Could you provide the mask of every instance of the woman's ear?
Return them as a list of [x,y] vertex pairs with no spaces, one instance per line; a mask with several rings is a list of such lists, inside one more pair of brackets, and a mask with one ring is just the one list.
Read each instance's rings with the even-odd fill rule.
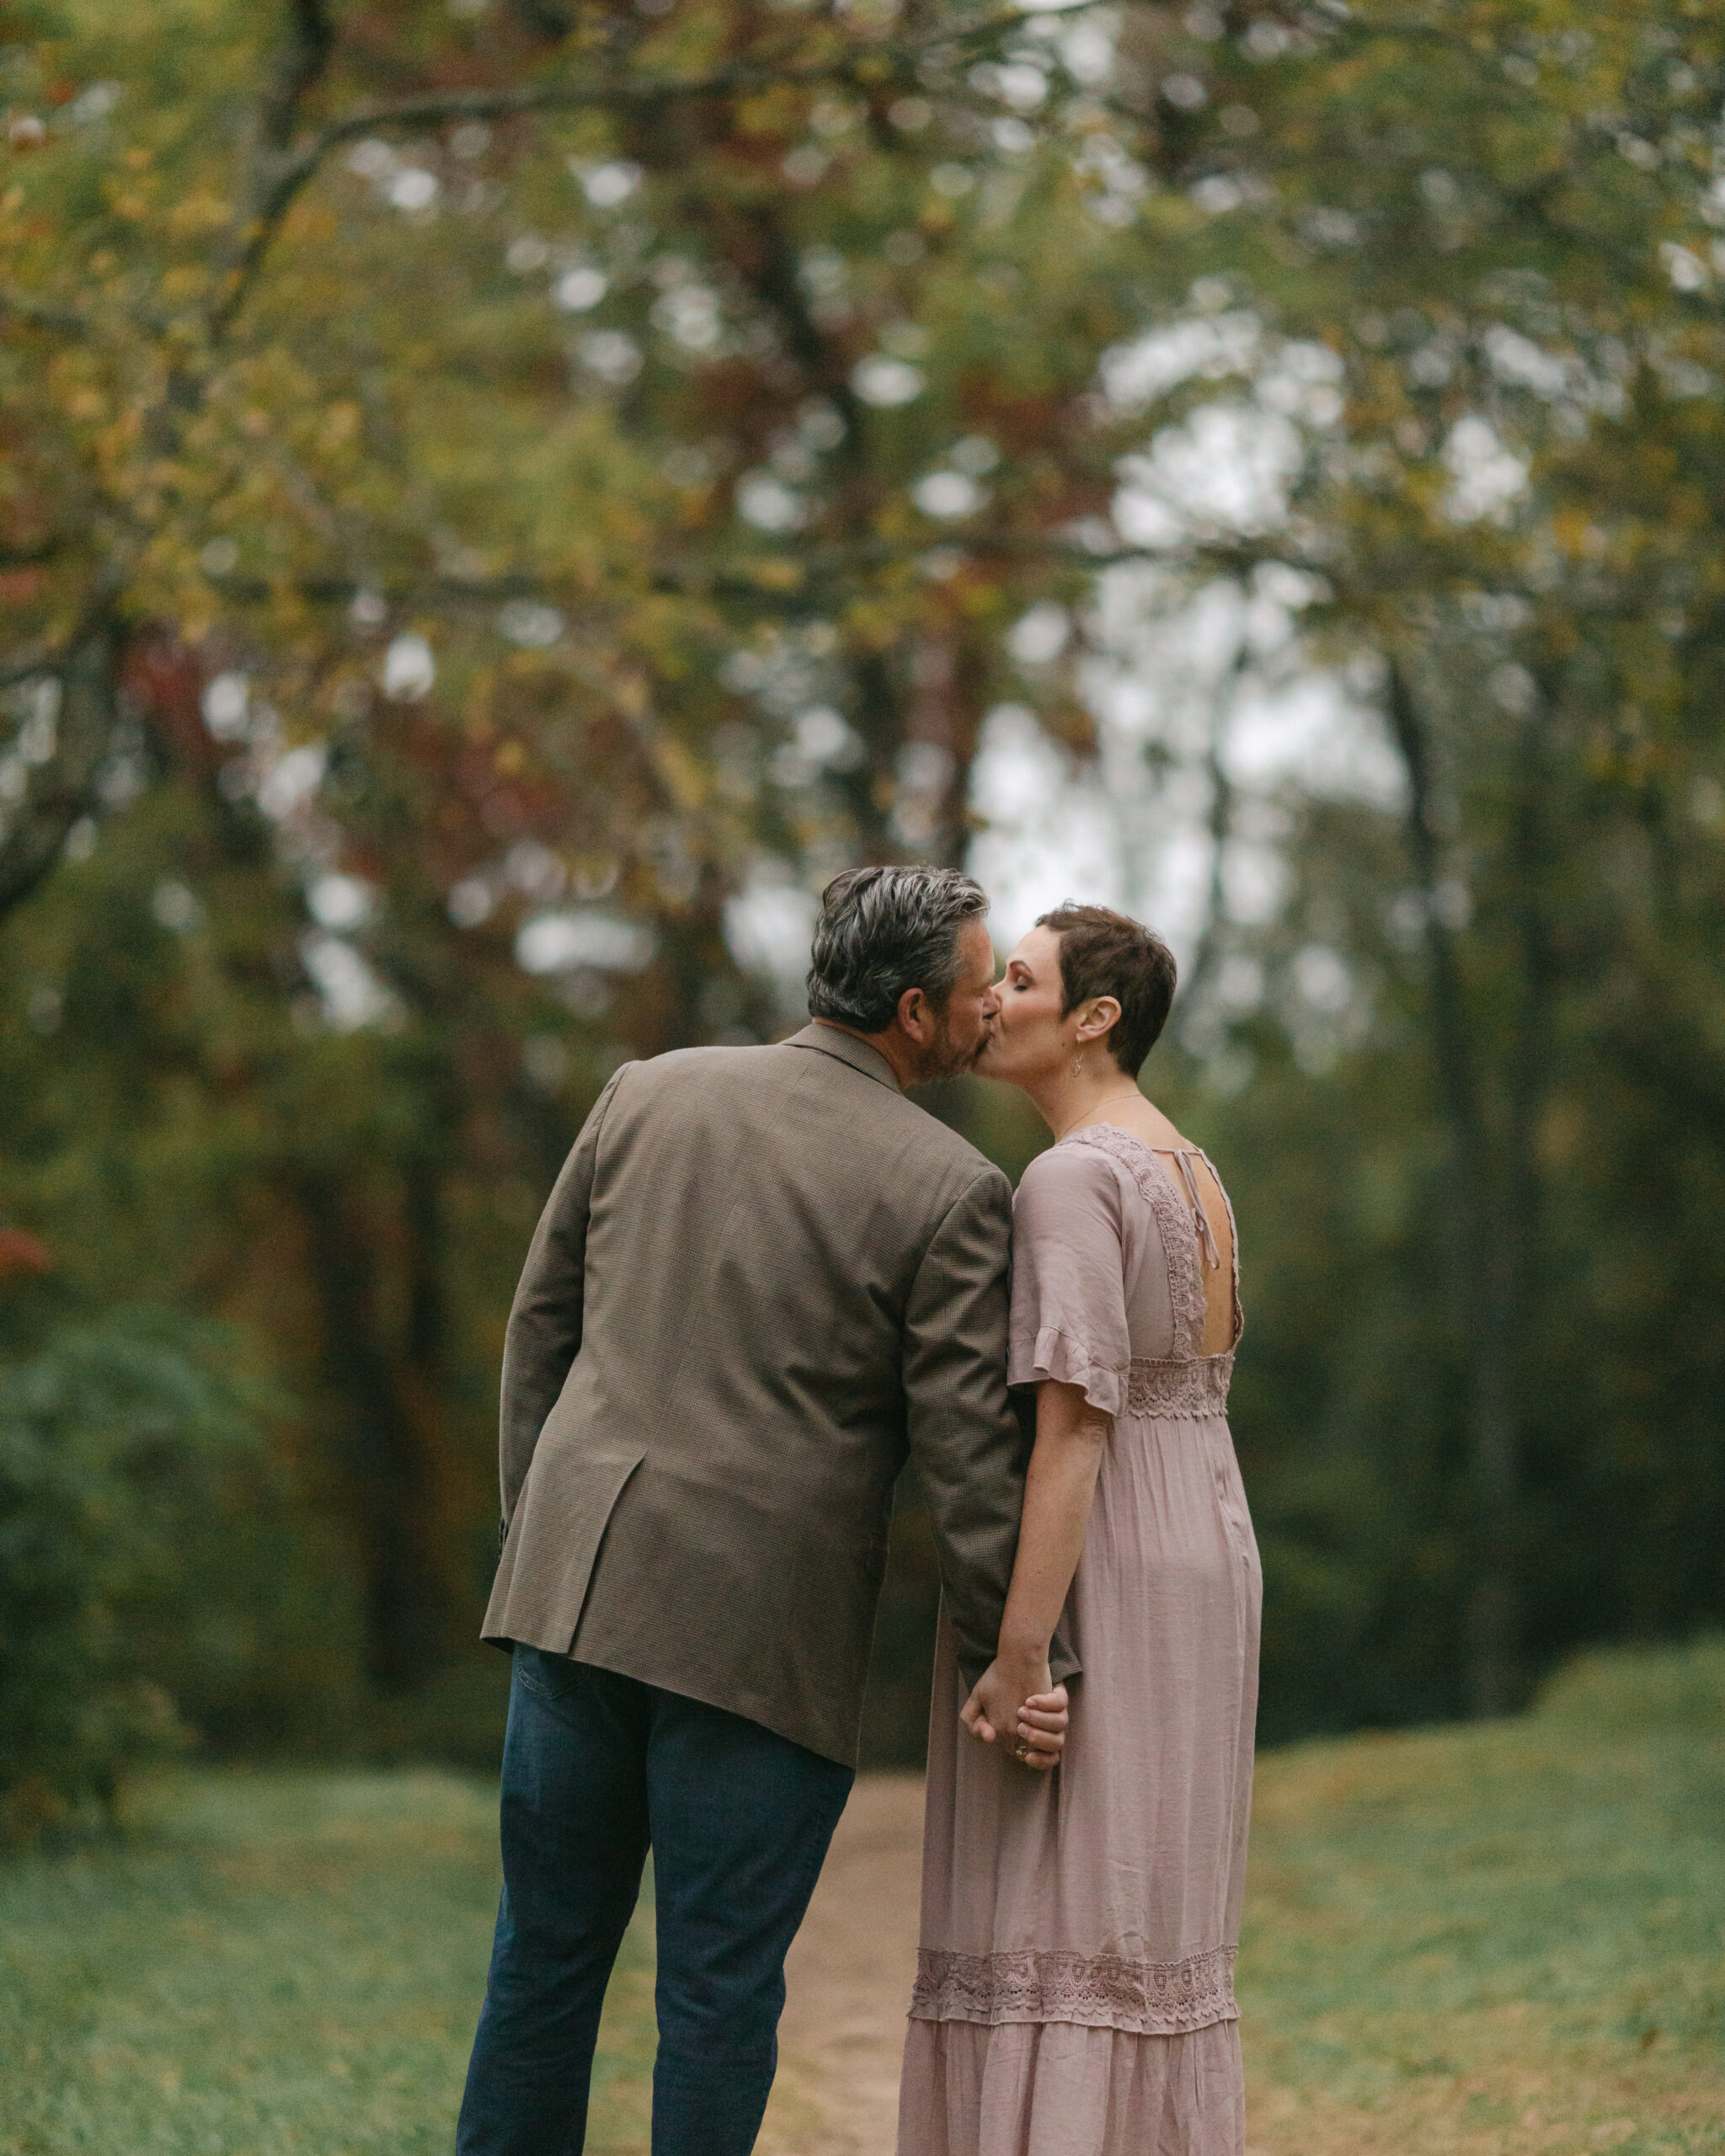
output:
[[1081,1043],[1103,1038],[1119,1022],[1122,1014],[1122,1006],[1114,996],[1101,996],[1088,1000],[1080,1013],[1076,1038]]

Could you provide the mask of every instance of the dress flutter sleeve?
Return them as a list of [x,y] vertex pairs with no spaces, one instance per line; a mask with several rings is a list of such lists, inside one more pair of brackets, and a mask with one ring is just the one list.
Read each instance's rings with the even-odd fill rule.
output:
[[1025,1171],[1015,1201],[1009,1383],[1021,1386],[1049,1380],[1081,1386],[1088,1404],[1103,1414],[1119,1415],[1124,1401],[1131,1356],[1124,1292],[1122,1203],[1117,1172],[1107,1155],[1082,1145],[1061,1145],[1037,1157]]

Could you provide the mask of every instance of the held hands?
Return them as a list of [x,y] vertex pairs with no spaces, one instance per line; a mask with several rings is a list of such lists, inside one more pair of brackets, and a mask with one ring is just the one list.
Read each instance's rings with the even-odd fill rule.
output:
[[1003,1742],[1012,1757],[1036,1771],[1048,1771],[1059,1763],[1069,1719],[1067,1692],[1064,1685],[1054,1685],[1045,1655],[1030,1660],[997,1657],[983,1674],[960,1710],[960,1720],[973,1737],[985,1743]]

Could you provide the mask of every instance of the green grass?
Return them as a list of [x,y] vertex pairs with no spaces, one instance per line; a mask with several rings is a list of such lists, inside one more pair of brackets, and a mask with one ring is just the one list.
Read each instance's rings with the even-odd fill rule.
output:
[[[1725,1644],[1679,1653],[1599,1657],[1562,1678],[1538,1713],[1518,1722],[1299,1747],[1263,1759],[1241,1979],[1255,2156],[1696,2156],[1725,2150]],[[446,2155],[483,1977],[496,1891],[494,1791],[446,1774],[189,1771],[151,1784],[126,1846],[14,1864],[0,1876],[0,2156],[211,2152],[211,2156]],[[651,2043],[651,1937],[638,1919],[606,2011],[590,2148],[618,2155],[644,2149]]]
[[1598,1657],[1560,1678],[1535,1715],[1511,1722],[1295,1748],[1261,1761],[1239,1981],[1257,2148],[1307,2156],[1350,2151],[1465,2150],[1503,2156],[1612,2148],[1632,2156],[1686,2156],[1725,2149],[1725,1643],[1683,1652]]
[[[447,2153],[483,1983],[498,1886],[494,1787],[439,1773],[200,1773],[178,1774],[150,1785],[129,1847],[16,1865],[0,1876],[0,2151],[6,2156],[205,2152],[227,2156]],[[632,2150],[641,2144],[651,2064],[650,1939],[638,1918],[619,1967],[595,2086],[594,2149]]]

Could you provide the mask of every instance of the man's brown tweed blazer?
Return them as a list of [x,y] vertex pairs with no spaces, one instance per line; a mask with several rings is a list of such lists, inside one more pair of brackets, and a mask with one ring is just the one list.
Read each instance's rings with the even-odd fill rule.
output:
[[740,1714],[833,1759],[853,1764],[894,1484],[907,1455],[915,1458],[934,1523],[948,1608],[971,1678],[992,1657],[1017,1540],[1028,1448],[1006,1390],[1011,1195],[1007,1180],[968,1143],[904,1097],[885,1059],[855,1036],[816,1023],[778,1046],[681,1051],[620,1069],[601,1095],[551,1195],[532,1242],[507,1328],[499,1454],[505,1538],[483,1636],[563,1653]]

